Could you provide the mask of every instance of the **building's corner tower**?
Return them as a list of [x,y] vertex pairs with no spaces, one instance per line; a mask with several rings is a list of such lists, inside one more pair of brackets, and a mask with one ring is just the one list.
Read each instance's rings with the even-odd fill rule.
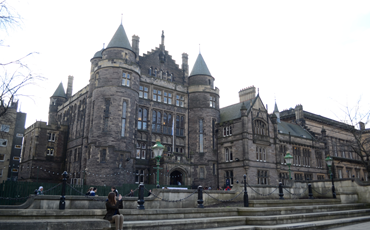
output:
[[67,96],[66,94],[62,83],[60,83],[53,95],[50,98],[49,110],[48,119],[48,124],[59,124],[57,116],[58,106],[60,106],[67,101]]
[[[96,53],[91,60],[91,72],[88,105],[88,135],[86,149],[87,149],[86,184],[106,184],[113,185],[127,183],[134,183],[134,177],[127,177],[127,174],[120,173],[124,169],[130,172],[134,171],[134,153],[135,149],[134,138],[136,129],[135,125],[136,106],[139,99],[138,95],[140,78],[140,69],[136,60],[136,54],[133,50],[130,44],[123,26],[121,24],[106,48]],[[97,177],[96,174],[101,175],[118,175],[114,177]]]
[[219,119],[220,114],[219,105],[219,89],[214,87],[214,78],[211,74],[201,54],[199,54],[189,77],[189,85],[188,89],[189,93],[189,101],[188,105],[189,109],[189,144],[190,154],[191,154],[194,167],[192,177],[194,186],[200,185],[216,187],[217,183],[217,171],[216,167],[217,157],[217,147],[215,131],[215,126]]

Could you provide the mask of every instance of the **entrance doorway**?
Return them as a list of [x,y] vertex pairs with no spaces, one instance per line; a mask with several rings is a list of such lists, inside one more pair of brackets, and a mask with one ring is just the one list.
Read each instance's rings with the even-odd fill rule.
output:
[[176,170],[174,171],[170,174],[170,185],[184,185],[184,184],[182,180],[182,173]]

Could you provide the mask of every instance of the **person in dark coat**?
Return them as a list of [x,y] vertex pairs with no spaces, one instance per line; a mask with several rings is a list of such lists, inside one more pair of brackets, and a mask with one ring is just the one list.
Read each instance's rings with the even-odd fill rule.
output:
[[112,223],[115,223],[115,226],[116,230],[123,230],[123,223],[124,219],[123,215],[119,213],[119,208],[123,208],[122,201],[122,196],[120,195],[119,194],[118,201],[116,201],[116,196],[114,192],[110,192],[108,196],[108,200],[106,203],[106,207],[107,213],[104,218]]

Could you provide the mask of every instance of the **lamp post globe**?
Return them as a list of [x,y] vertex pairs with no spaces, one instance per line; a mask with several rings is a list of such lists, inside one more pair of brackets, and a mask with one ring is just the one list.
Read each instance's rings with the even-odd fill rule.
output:
[[292,163],[293,159],[293,156],[288,152],[287,152],[284,158],[286,162],[287,166],[288,164],[289,170],[289,179],[293,179],[291,177],[291,172],[290,167]]
[[325,159],[327,166],[328,164],[329,170],[330,179],[332,179],[331,167],[333,162],[333,160],[330,156],[326,156],[328,157]]
[[157,140],[155,145],[152,148],[154,154],[154,158],[155,158],[157,162],[156,163],[156,167],[153,168],[156,169],[157,169],[157,175],[156,180],[157,178],[157,183],[156,187],[159,188],[159,177],[160,161],[163,151],[165,147],[161,144],[159,140]]

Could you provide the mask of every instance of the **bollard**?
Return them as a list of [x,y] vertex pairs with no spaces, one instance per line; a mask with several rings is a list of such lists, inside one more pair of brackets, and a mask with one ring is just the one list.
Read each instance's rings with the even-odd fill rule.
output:
[[336,196],[334,182],[333,174],[331,174],[332,182],[332,191],[333,197],[335,200]]
[[137,203],[138,203],[137,209],[141,210],[145,210],[144,203],[145,203],[144,196],[144,185],[142,184],[140,184],[139,187],[138,195],[138,199]]
[[203,203],[203,189],[201,185],[199,185],[198,188],[198,199],[197,204],[198,202],[198,208],[204,208]]
[[285,199],[283,198],[284,194],[283,191],[282,182],[279,182],[279,194],[280,198],[278,199]]
[[249,207],[248,195],[247,191],[246,182],[246,174],[244,174],[244,207]]
[[309,199],[313,199],[312,187],[310,183],[308,185]]
[[62,188],[60,200],[59,204],[59,208],[60,210],[64,210],[65,208],[65,194],[66,186],[66,182],[68,178],[68,174],[65,170],[62,175],[63,175],[62,184]]

